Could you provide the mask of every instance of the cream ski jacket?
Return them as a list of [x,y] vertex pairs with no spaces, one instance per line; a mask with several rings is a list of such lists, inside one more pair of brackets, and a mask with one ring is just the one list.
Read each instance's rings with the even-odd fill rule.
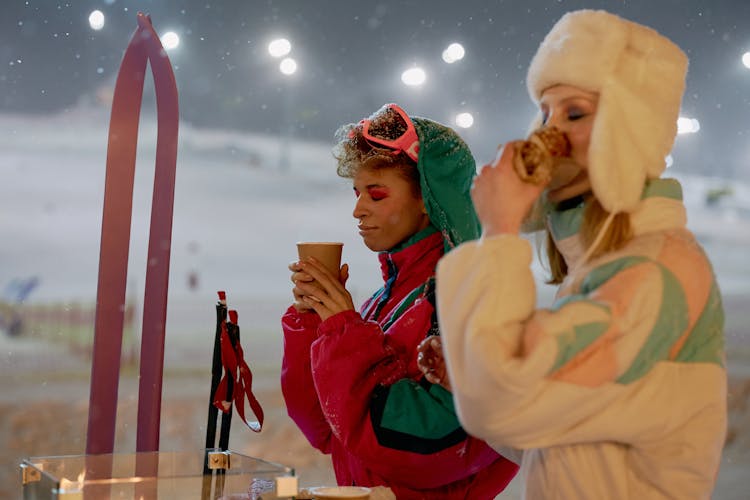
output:
[[568,265],[569,274],[551,307],[537,310],[535,287],[530,267],[533,252],[528,241],[512,234],[463,243],[439,262],[437,274],[437,302],[446,359],[459,419],[469,433],[487,441],[497,450],[510,447],[523,450],[521,468],[525,499],[709,499],[716,478],[726,431],[726,380],[721,299],[711,266],[693,235],[686,228],[686,216],[679,184],[673,180],[654,180],[647,185],[640,205],[631,215],[635,237],[623,248],[585,263],[579,261],[583,251],[576,235],[582,215],[582,206],[549,215],[549,224]]

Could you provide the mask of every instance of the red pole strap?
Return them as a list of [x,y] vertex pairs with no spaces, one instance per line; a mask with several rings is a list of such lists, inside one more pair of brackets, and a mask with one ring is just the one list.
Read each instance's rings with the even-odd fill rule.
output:
[[[252,373],[244,358],[244,352],[238,338],[234,347],[229,336],[226,321],[221,323],[221,333],[220,342],[222,363],[225,373],[214,394],[214,406],[225,413],[231,412],[232,401],[236,409],[245,424],[254,432],[261,432],[264,419],[264,412],[259,402],[252,391]],[[256,417],[257,421],[248,422],[245,413],[245,398],[251,410]],[[229,401],[223,399],[227,393],[228,380],[231,376],[233,383],[233,391]],[[230,322],[237,324],[237,314],[236,310],[229,310]]]
[[[149,392],[149,401],[139,408],[138,442],[140,451],[157,449],[163,363],[164,333],[176,162],[178,119],[177,90],[170,64],[148,17],[138,12],[138,26],[124,54],[115,87],[109,132],[96,311],[86,454],[113,453],[118,392],[132,208],[132,201],[139,119],[147,59],[151,63],[156,91],[158,118],[158,136],[146,286],[139,400],[143,401],[144,386]],[[150,427],[141,439],[142,426],[144,422]]]

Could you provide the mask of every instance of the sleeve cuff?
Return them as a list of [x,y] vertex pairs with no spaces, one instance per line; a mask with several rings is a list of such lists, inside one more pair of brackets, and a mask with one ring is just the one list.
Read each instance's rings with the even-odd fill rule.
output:
[[320,317],[314,311],[306,312],[300,312],[295,309],[294,306],[289,306],[283,316],[282,321],[285,327],[294,331],[307,330],[317,330],[321,322]]
[[346,310],[335,314],[324,321],[321,322],[319,328],[320,335],[328,335],[340,330],[343,329],[347,322],[354,320],[359,321],[363,321],[360,315],[357,311],[351,310]]

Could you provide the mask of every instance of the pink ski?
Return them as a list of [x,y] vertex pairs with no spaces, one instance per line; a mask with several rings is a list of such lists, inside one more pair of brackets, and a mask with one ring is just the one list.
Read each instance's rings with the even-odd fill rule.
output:
[[98,285],[86,454],[105,454],[113,451],[124,316],[133,191],[139,119],[147,61],[153,73],[158,117],[158,133],[144,303],[141,354],[137,441],[137,451],[158,451],[168,283],[179,119],[177,89],[170,62],[153,27],[149,16],[137,13],[138,26],[126,50],[117,78],[111,114],[107,157]]

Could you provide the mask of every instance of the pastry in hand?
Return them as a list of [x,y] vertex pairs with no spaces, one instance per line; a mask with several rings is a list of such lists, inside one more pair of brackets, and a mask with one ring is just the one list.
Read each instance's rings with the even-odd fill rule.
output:
[[571,145],[569,140],[565,134],[554,126],[540,128],[531,133],[528,139],[517,145],[515,150],[513,164],[517,174],[523,181],[539,185],[547,184],[553,179],[553,171],[564,163],[570,163]]

